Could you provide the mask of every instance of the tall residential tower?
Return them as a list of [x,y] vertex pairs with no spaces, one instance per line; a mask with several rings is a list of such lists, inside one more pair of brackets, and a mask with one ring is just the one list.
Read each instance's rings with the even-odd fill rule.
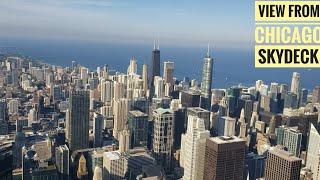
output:
[[204,62],[202,74],[201,91],[201,96],[200,107],[201,107],[208,110],[210,109],[211,93],[211,89],[213,70],[213,59],[210,55],[209,46],[208,44],[208,48],[207,53],[204,59]]

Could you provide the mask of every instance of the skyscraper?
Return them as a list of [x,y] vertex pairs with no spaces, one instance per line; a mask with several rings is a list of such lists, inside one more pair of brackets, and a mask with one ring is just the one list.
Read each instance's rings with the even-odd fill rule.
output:
[[130,101],[129,100],[125,98],[121,98],[121,99],[114,101],[113,116],[114,114],[114,128],[113,135],[117,140],[119,138],[119,134],[122,130],[127,129],[127,124],[128,112],[130,109],[130,104],[129,106]]
[[214,137],[206,140],[205,158],[205,162],[204,164],[205,168],[204,173],[204,180],[221,179],[237,179],[241,180],[243,176],[244,167],[245,151],[245,141],[237,137],[233,136],[233,137],[222,136],[220,137]]
[[131,134],[131,146],[133,147],[142,146],[146,146],[147,142],[147,138],[148,120],[148,115],[140,111],[136,110],[132,111],[129,111],[128,118],[129,129]]
[[154,79],[154,92],[153,92],[155,97],[158,98],[163,98],[164,94],[164,82],[163,78],[159,76],[155,76]]
[[93,180],[102,180],[102,171],[101,167],[97,166],[96,166],[94,170]]
[[282,180],[286,179],[295,180],[299,180],[300,175],[301,163],[301,159],[298,158],[292,155],[288,152],[277,147],[272,147],[274,148],[269,149],[266,163],[265,172],[265,179],[268,180]]
[[118,136],[119,136],[119,152],[122,153],[123,153],[130,149],[130,133],[128,129],[125,129],[121,131]]
[[188,107],[187,110],[187,116],[192,115],[203,119],[205,125],[205,129],[208,130],[210,130],[210,111],[209,111],[205,109],[203,109],[199,107]]
[[183,179],[188,180],[203,179],[204,166],[205,150],[206,138],[210,138],[210,133],[205,127],[204,119],[194,116],[190,115],[188,118],[188,125],[187,132],[182,135],[181,143],[180,165],[184,170],[184,174]]
[[[307,103],[308,97],[308,93],[309,93],[307,89],[303,88],[303,90],[302,88],[300,92],[299,103],[299,107],[302,107],[306,105]],[[320,87],[319,89],[319,96],[320,94]]]
[[114,101],[117,100],[121,99],[119,98],[124,98],[125,96],[125,84],[123,83],[121,83],[114,81],[114,91],[113,89],[114,96],[113,94]]
[[235,134],[236,120],[235,118],[227,117],[224,120],[225,125],[224,126],[224,136],[234,136]]
[[231,136],[235,135],[235,131],[236,119],[228,116],[221,116],[223,117],[218,116],[217,119],[215,128],[217,129],[217,132],[219,136]]
[[145,97],[147,95],[148,85],[148,66],[145,64],[143,64],[142,73],[143,87]]
[[83,149],[88,147],[89,145],[89,95],[88,91],[78,90],[77,91],[73,91],[70,98],[70,105],[69,110],[67,113],[67,126],[68,136],[67,134],[68,139],[69,147],[72,152],[79,149]]
[[312,123],[311,122],[310,127],[308,143],[308,149],[307,154],[306,167],[310,169],[311,170],[313,175],[312,174],[313,179],[319,179],[320,175],[320,169],[319,171],[320,163],[320,135],[319,133]]
[[166,83],[170,83],[172,86],[174,82],[173,81],[173,76],[174,66],[174,62],[170,61],[165,61],[164,64],[164,70],[163,74],[164,82]]
[[292,153],[294,156],[299,157],[300,157],[301,144],[302,138],[302,133],[299,132],[298,127],[284,127],[282,126],[277,128],[277,144],[285,146],[291,154]]
[[240,117],[238,122],[239,122],[240,129],[239,136],[241,138],[245,138],[247,135],[247,123],[245,121],[244,109],[242,109],[241,112]]
[[172,151],[173,141],[173,114],[172,110],[168,109],[158,108],[153,113],[154,124],[153,131],[153,152],[158,163],[158,164],[164,168],[166,172],[169,172],[171,168]]
[[32,110],[31,108],[28,114],[28,127],[32,127],[32,123],[35,123],[37,120],[37,113],[35,109],[36,108],[32,108]]
[[159,44],[157,48],[156,49],[156,45],[154,42],[154,47],[152,53],[152,65],[151,80],[150,97],[152,97],[154,92],[153,93],[154,89],[154,77],[156,76],[160,76],[160,55]]
[[7,121],[7,104],[5,99],[0,99],[0,121]]
[[128,75],[132,75],[137,74],[137,63],[136,58],[131,58],[130,61],[129,68],[128,66],[127,73]]
[[109,80],[102,82],[100,86],[101,88],[101,101],[104,103],[110,104],[114,96],[114,86],[113,81]]
[[201,92],[201,97],[200,106],[205,109],[209,110],[210,109],[211,95],[211,89],[213,70],[213,58],[210,56],[209,47],[208,45],[208,50],[206,55],[204,59],[203,69],[202,73]]
[[59,179],[68,179],[69,177],[69,150],[67,146],[65,145],[61,145],[63,146],[56,147],[55,152],[55,162],[57,169]]
[[102,76],[106,79],[109,79],[109,74],[108,65],[105,65],[103,68]]
[[128,169],[128,165],[126,160],[125,162],[125,158],[122,157],[120,152],[118,151],[113,151],[109,152],[104,152],[103,163],[103,179],[114,179],[116,180],[125,179],[125,175]]
[[5,180],[11,180],[12,178],[12,171],[14,166],[13,165],[13,142],[9,141],[2,141],[0,145],[0,179]]
[[102,144],[102,137],[103,139],[102,134],[104,118],[101,114],[95,112],[94,115],[93,126],[94,142],[94,146],[96,147],[100,147]]
[[299,95],[300,83],[300,73],[296,72],[293,72],[291,84],[291,92],[297,95]]
[[84,83],[86,83],[88,78],[88,68],[84,67],[81,67],[80,72],[81,79],[82,79]]
[[187,108],[183,107],[178,99],[175,99],[171,101],[170,109],[172,109],[174,114],[174,131],[173,129],[174,135],[173,134],[174,140],[174,150],[179,149],[180,149],[181,143],[181,137],[183,133],[185,133],[187,117]]
[[7,104],[5,99],[0,99],[0,135],[4,135],[7,134],[8,130],[8,121],[7,116],[8,118],[7,113]]
[[264,177],[264,173],[266,157],[262,156],[259,155],[252,152],[248,152],[250,153],[246,153],[245,164],[245,172],[244,179],[248,179],[247,178],[251,180],[251,179],[254,180]]

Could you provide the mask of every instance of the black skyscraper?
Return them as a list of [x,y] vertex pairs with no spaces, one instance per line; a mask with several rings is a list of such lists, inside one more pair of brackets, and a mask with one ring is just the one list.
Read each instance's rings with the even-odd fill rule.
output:
[[154,91],[154,77],[156,76],[160,76],[160,54],[159,45],[158,45],[157,49],[155,44],[154,43],[154,48],[152,52],[152,69],[151,78],[150,93],[150,97],[153,97]]

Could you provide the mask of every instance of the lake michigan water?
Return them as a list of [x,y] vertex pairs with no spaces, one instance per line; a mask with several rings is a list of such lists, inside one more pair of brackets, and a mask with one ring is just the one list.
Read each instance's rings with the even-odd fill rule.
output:
[[[111,69],[115,69],[121,71],[126,71],[130,57],[136,57],[140,68],[144,63],[151,64],[151,59],[152,43],[148,44],[103,43],[80,41],[32,40],[24,40],[0,39],[0,52],[20,54],[26,56],[56,65],[71,66],[71,61],[75,60],[81,64],[92,69],[107,63]],[[291,81],[292,72],[297,72],[301,73],[301,81],[302,87],[310,89],[317,85],[320,85],[320,69],[258,69],[254,68],[253,50],[217,49],[212,48],[211,55],[214,59],[213,88],[224,88],[241,83],[244,85],[253,85],[257,79],[263,80],[267,83],[274,82],[285,83],[290,85]],[[203,62],[203,58],[206,52],[206,47],[177,46],[179,45],[172,46],[160,45],[161,57],[161,61],[170,60],[175,62],[174,76],[180,79],[184,77],[200,80]]]

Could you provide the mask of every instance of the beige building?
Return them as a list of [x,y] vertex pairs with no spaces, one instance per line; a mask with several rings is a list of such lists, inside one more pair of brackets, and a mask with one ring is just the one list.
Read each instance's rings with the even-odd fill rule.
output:
[[213,137],[206,140],[205,155],[205,160],[204,167],[205,165],[204,174],[204,180],[219,180],[219,179],[223,180],[227,179],[242,180],[243,178],[244,163],[245,153],[245,141],[235,136],[221,136],[219,137]]
[[181,143],[180,166],[184,169],[184,173],[183,180],[190,180],[203,179],[204,166],[205,150],[206,139],[210,137],[210,132],[207,130],[205,130],[205,126],[204,119],[195,116],[189,115],[188,118],[188,125],[186,134],[182,134]]
[[278,147],[274,147],[269,149],[267,158],[266,162],[265,173],[265,180],[299,180],[300,176],[301,164],[301,159],[296,157],[288,152]]

